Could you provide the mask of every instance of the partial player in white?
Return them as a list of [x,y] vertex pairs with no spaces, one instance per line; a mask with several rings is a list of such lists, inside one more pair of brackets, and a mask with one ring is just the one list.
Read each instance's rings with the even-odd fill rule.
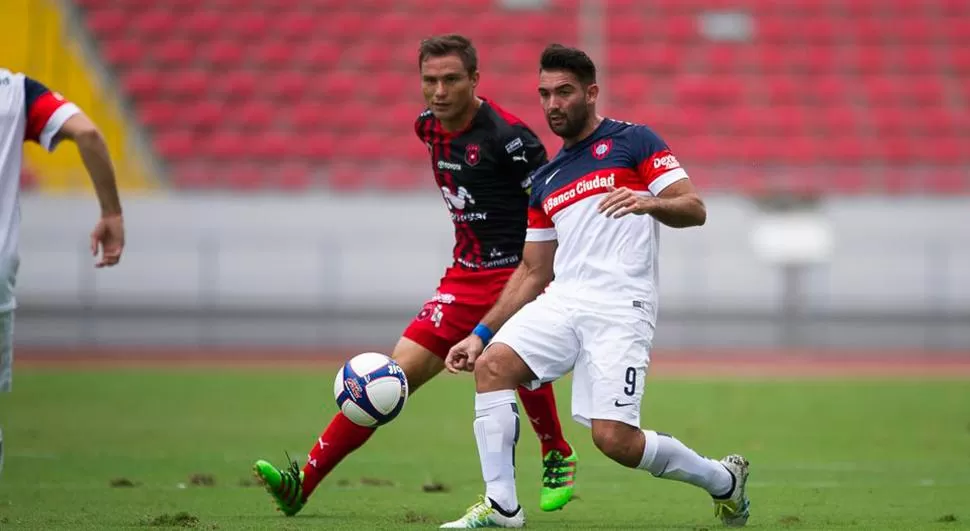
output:
[[[101,215],[90,235],[90,250],[96,259],[95,268],[115,266],[120,260],[124,245],[124,231],[122,213],[113,166],[104,140],[98,129],[78,107],[37,81],[23,74],[0,68],[0,392],[10,391],[12,383],[13,345],[13,319],[16,303],[14,288],[19,262],[18,252],[20,215],[19,202],[20,179],[24,142],[32,141],[52,152],[62,140],[70,140],[76,144],[85,167],[93,182],[100,206]],[[0,440],[0,464],[3,447]]]
[[518,425],[514,388],[553,381],[573,371],[573,419],[591,428],[593,442],[605,455],[625,466],[700,487],[714,499],[715,514],[727,526],[744,526],[750,511],[745,489],[749,464],[742,456],[730,455],[719,461],[698,454],[673,436],[640,427],[640,408],[658,311],[658,223],[682,229],[706,223],[706,207],[668,146],[647,127],[597,116],[595,106],[599,91],[594,63],[580,50],[551,44],[540,59],[539,95],[551,130],[564,140],[562,151],[535,173],[523,262],[510,279],[501,297],[471,335],[450,350],[445,364],[450,372],[474,371],[477,392],[474,428],[487,493],[459,519],[445,524],[443,528],[523,527],[526,518],[516,496],[514,454]]

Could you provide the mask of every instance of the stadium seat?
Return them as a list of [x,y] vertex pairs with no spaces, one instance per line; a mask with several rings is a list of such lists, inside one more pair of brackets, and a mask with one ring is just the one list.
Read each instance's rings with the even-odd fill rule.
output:
[[101,39],[105,39],[119,35],[127,28],[128,24],[134,14],[120,9],[116,9],[106,5],[104,8],[89,13],[87,20],[87,28],[94,34]]
[[289,162],[273,172],[274,181],[278,186],[278,188],[288,191],[300,191],[305,190],[311,186],[311,176],[309,166],[304,163],[299,163]]
[[234,107],[233,112],[227,114],[224,118],[228,126],[236,128],[242,128],[248,131],[263,131],[271,127],[277,112],[277,105],[265,100],[250,100],[242,103]]
[[248,47],[247,52],[254,66],[261,69],[271,70],[275,70],[280,66],[287,65],[300,48],[299,46],[287,41],[279,40],[258,40],[254,45]]
[[[172,178],[174,187],[299,190],[320,187],[346,192],[374,188],[398,192],[428,187],[427,152],[413,136],[413,121],[422,107],[416,61],[418,41],[429,34],[466,31],[479,47],[482,71],[481,91],[527,121],[554,154],[561,142],[548,130],[534,92],[537,55],[548,42],[583,43],[579,0],[549,0],[533,8],[507,8],[502,2],[414,0],[173,0],[163,6],[147,0],[78,0],[87,28]],[[970,159],[970,4],[963,0],[858,0],[849,2],[742,0],[612,0],[599,5],[604,21],[601,45],[591,50],[600,67],[601,100],[607,115],[648,123],[667,141],[707,188],[755,193],[788,190],[804,193],[970,193],[966,169]],[[712,37],[706,15],[725,10],[751,17],[750,35],[742,26],[730,40]]]
[[149,101],[159,95],[162,84],[159,71],[151,69],[141,69],[139,70],[128,70],[122,79],[122,88],[129,96],[137,101]]
[[128,37],[122,37],[111,40],[106,40],[102,42],[101,47],[103,56],[107,63],[113,67],[120,68],[126,68],[137,67],[138,63],[144,60],[146,56],[146,51],[141,39]]
[[178,23],[176,16],[170,9],[163,9],[157,8],[140,12],[127,24],[128,28],[141,38],[145,38],[149,39],[161,36],[169,35],[174,30]]
[[188,38],[199,39],[209,38],[218,34],[222,30],[224,17],[231,13],[222,13],[212,10],[196,11],[198,10],[188,10],[183,16],[180,21],[179,33],[185,33]]
[[166,126],[172,119],[172,117],[177,115],[181,109],[180,105],[172,101],[166,100],[151,100],[139,105],[137,109],[138,111],[138,117],[142,124],[153,130]]
[[191,63],[194,59],[196,55],[196,45],[187,38],[179,37],[168,39],[153,44],[151,56],[158,64],[161,68],[173,68],[177,69]]
[[161,134],[156,137],[156,147],[163,156],[170,159],[178,160],[192,155],[197,137],[194,133],[188,130],[170,130]]
[[187,70],[182,69],[171,72],[158,72],[162,76],[162,90],[157,97],[169,97],[187,99],[195,98],[205,94],[212,82],[212,75],[205,69],[197,69]]

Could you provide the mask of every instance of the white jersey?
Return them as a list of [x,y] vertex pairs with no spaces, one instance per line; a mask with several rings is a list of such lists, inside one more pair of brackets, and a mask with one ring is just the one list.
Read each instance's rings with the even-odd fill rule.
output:
[[0,312],[13,310],[16,304],[13,291],[19,262],[18,251],[20,213],[19,208],[20,177],[23,155],[23,143],[34,140],[50,152],[55,148],[55,136],[66,121],[80,110],[57,93],[52,92],[40,83],[22,74],[0,69]]
[[598,204],[608,192],[608,187],[627,187],[639,193],[657,195],[668,185],[688,177],[665,143],[648,127],[604,118],[600,125],[587,139],[558,153],[556,157],[534,173],[526,241],[559,240],[554,263],[555,278],[546,291],[574,301],[579,305],[588,304],[635,306],[646,310],[655,324],[658,307],[658,222],[651,216],[628,215],[616,220],[598,212]]

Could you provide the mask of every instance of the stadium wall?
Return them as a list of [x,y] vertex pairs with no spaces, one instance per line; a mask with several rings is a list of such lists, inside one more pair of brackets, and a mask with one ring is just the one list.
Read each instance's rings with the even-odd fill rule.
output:
[[[390,342],[432,292],[450,257],[451,231],[448,215],[438,194],[413,195],[195,196],[136,197],[125,201],[129,243],[121,266],[110,270],[94,270],[86,238],[97,214],[95,198],[28,196],[23,199],[18,340],[27,343],[306,343],[354,344],[364,340]],[[660,343],[678,345],[806,345],[965,348],[970,345],[970,262],[970,198],[939,199],[831,198],[818,205],[818,227],[828,227],[829,249],[801,265],[779,265],[757,251],[755,233],[764,229],[765,215],[749,198],[709,197],[709,222],[704,228],[662,231]],[[788,239],[818,239],[807,233],[790,233]]]

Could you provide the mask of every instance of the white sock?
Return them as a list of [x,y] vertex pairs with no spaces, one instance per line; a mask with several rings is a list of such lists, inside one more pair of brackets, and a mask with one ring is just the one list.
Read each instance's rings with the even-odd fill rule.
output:
[[646,470],[657,477],[685,482],[703,488],[714,497],[724,497],[731,494],[734,486],[734,477],[720,462],[700,455],[670,435],[644,430],[646,441],[644,453],[638,468]]
[[486,496],[499,506],[502,511],[513,514],[518,511],[519,505],[517,499],[515,483],[514,454],[519,432],[519,418],[515,393],[512,389],[476,394],[475,400],[476,416],[474,423],[474,431],[480,455],[483,477],[486,484]]

